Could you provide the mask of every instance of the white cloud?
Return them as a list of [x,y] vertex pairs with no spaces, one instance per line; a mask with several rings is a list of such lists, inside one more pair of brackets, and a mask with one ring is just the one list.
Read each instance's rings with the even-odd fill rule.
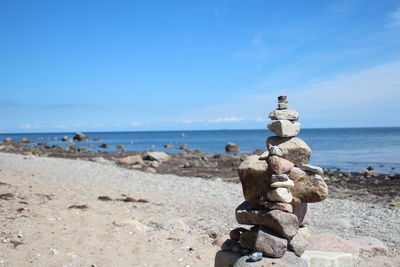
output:
[[389,28],[400,27],[400,7],[398,7],[395,11],[390,13],[389,16],[390,21],[389,22],[386,26]]
[[35,129],[39,128],[39,126],[30,124],[31,123],[28,123],[20,125],[20,128],[23,129]]
[[222,118],[212,119],[208,120],[209,123],[228,123],[242,121],[244,120],[242,118],[234,117],[224,117],[226,118]]
[[132,121],[130,124],[130,126],[139,126],[142,124],[140,122],[136,121]]

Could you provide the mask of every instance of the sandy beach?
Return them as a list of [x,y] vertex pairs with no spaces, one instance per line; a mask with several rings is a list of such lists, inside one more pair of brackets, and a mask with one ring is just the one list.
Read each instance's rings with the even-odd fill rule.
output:
[[[219,248],[213,245],[208,233],[212,231],[224,234],[237,225],[234,216],[234,210],[242,201],[241,184],[225,182],[221,179],[206,179],[165,174],[155,174],[118,167],[111,161],[94,162],[86,160],[77,160],[43,157],[5,153],[0,153],[0,191],[3,196],[0,200],[1,223],[0,266],[213,266],[214,256]],[[400,238],[397,231],[400,227],[398,208],[372,203],[364,203],[341,199],[329,198],[323,202],[311,204],[312,220],[310,227],[312,233],[336,233],[345,238],[369,236],[382,240],[389,250],[388,256],[382,255],[375,256],[365,253],[359,257],[360,266],[398,266],[400,262],[398,245]]]

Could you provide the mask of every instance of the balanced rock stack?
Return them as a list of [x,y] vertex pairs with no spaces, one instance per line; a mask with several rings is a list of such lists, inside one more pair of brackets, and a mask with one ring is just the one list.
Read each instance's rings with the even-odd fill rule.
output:
[[300,257],[306,248],[310,235],[306,227],[308,210],[307,203],[323,201],[328,195],[328,190],[323,178],[323,169],[315,166],[308,165],[311,155],[311,148],[300,138],[294,137],[300,132],[299,113],[294,110],[288,109],[288,101],[286,96],[278,96],[278,108],[270,113],[269,117],[273,121],[266,127],[277,135],[268,138],[266,142],[268,150],[260,156],[254,155],[247,158],[239,167],[239,175],[242,186],[245,201],[236,210],[236,218],[239,224],[252,225],[250,229],[242,227],[230,231],[230,238],[222,246],[222,251],[217,253],[215,266],[233,266],[233,259],[237,260],[241,257],[247,257],[246,262],[280,258],[286,265],[291,266],[287,261],[287,250],[291,250],[290,257],[299,259],[292,266],[302,266]]

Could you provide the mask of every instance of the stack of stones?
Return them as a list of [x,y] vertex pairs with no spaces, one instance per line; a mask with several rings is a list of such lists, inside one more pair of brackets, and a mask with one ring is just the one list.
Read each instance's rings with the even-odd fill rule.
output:
[[278,108],[270,113],[269,117],[273,121],[268,125],[268,129],[277,135],[269,137],[266,142],[268,150],[260,156],[254,155],[247,158],[239,167],[239,174],[245,200],[236,210],[236,218],[239,224],[251,225],[250,230],[244,227],[236,228],[230,232],[230,237],[222,246],[222,250],[216,258],[216,266],[232,266],[234,262],[225,260],[228,254],[237,260],[241,257],[247,257],[247,261],[258,261],[267,258],[283,258],[289,249],[293,255],[300,257],[306,248],[310,235],[305,225],[308,219],[308,208],[307,203],[321,201],[328,196],[328,190],[323,178],[323,169],[310,165],[311,150],[307,144],[299,138],[295,137],[300,132],[299,113],[294,110],[288,108],[288,101],[286,96],[278,96]]

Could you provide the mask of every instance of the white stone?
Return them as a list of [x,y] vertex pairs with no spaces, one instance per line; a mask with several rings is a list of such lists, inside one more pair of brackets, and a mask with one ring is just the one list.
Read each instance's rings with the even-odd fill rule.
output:
[[324,172],[322,168],[320,167],[315,166],[308,164],[302,164],[301,167],[303,170],[310,171],[310,172],[318,174],[322,176],[324,175]]
[[269,154],[269,153],[270,152],[266,151],[260,155],[259,160],[266,160],[268,158]]
[[306,250],[301,257],[307,261],[309,267],[353,267],[353,258],[351,253],[340,252],[326,251],[320,251]]
[[277,182],[271,183],[271,185],[270,186],[274,188],[278,188],[282,187],[287,188],[293,188],[294,186],[294,182],[290,179],[286,180],[288,181],[281,182]]
[[271,146],[269,149],[269,153],[272,155],[283,156],[283,151],[277,146]]
[[287,188],[292,188],[294,187],[294,183],[289,177],[287,174],[275,175],[277,174],[272,174],[271,179],[271,184],[270,186],[274,188],[284,187]]
[[299,114],[297,111],[290,109],[283,109],[281,110],[273,110],[268,116],[270,119],[275,120],[286,120],[297,121],[299,118]]
[[267,126],[270,131],[274,132],[277,136],[282,137],[293,137],[297,135],[300,131],[300,123],[296,122],[292,122],[288,120],[276,120],[278,121],[274,121]]
[[272,190],[268,192],[267,197],[268,200],[272,201],[285,203],[289,203],[292,201],[293,197],[291,193],[288,188],[281,187],[281,188],[272,189]]
[[278,103],[278,108],[279,110],[288,109],[288,103]]

